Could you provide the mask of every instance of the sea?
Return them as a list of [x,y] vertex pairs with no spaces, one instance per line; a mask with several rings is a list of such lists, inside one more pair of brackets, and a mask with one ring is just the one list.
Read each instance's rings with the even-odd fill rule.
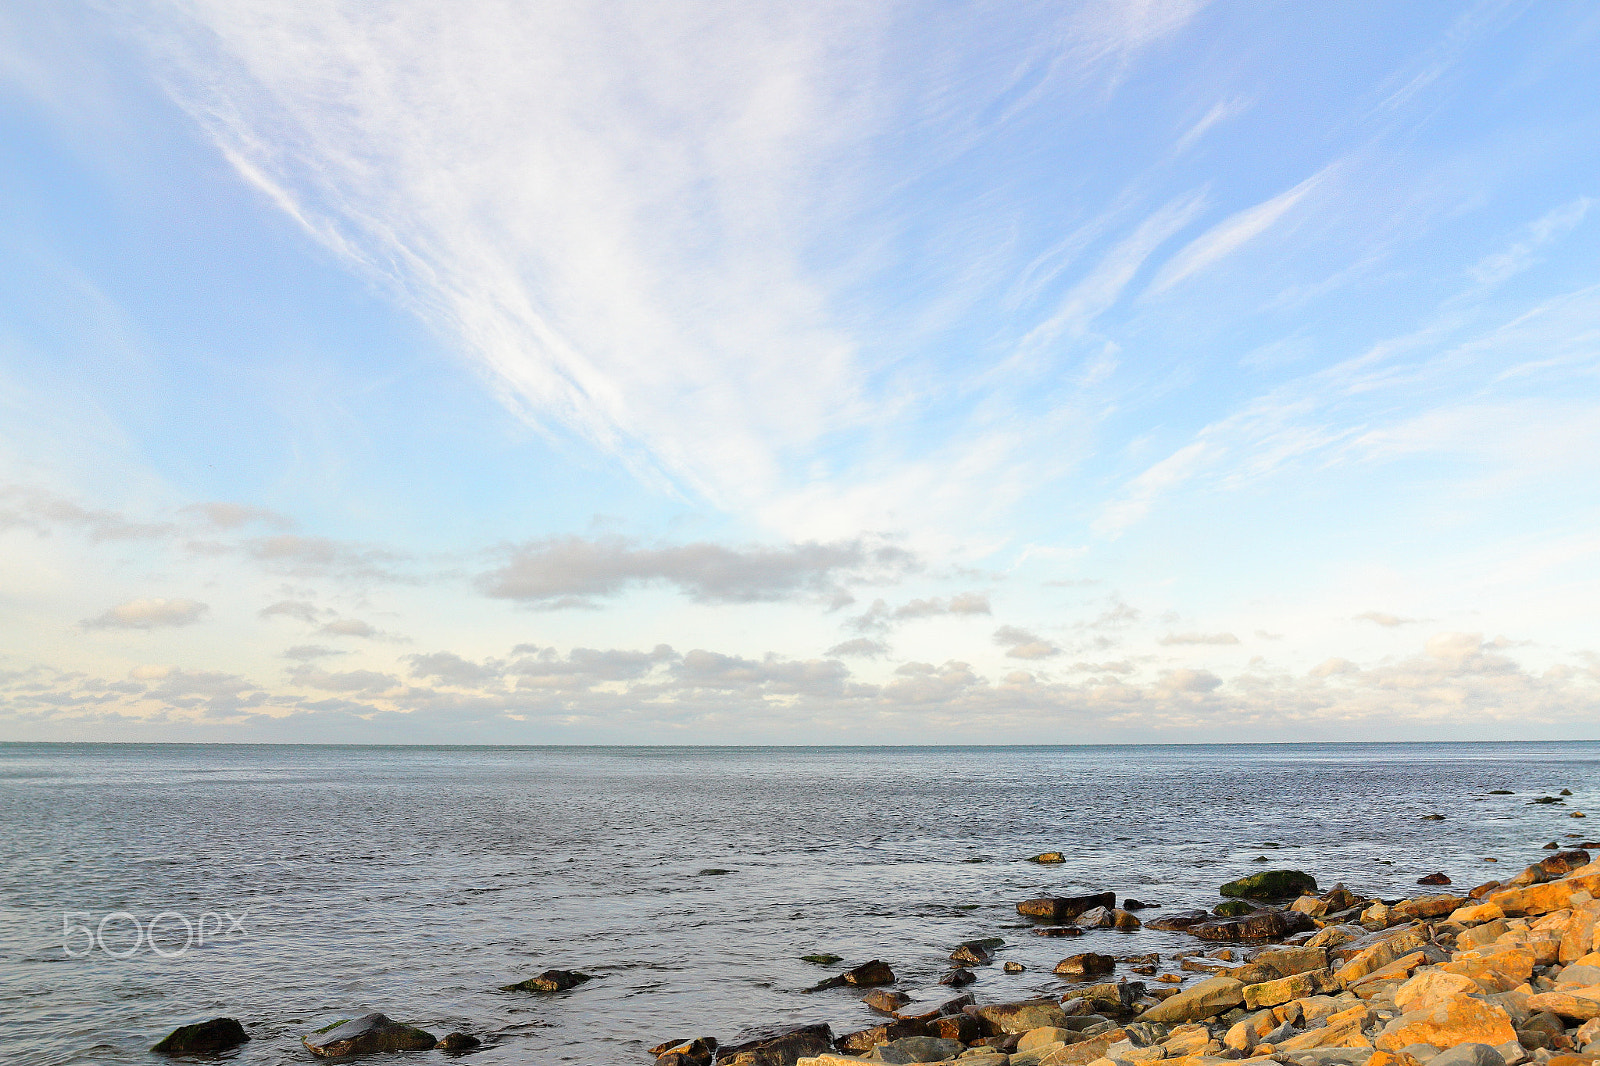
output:
[[[460,1030],[483,1040],[470,1064],[651,1064],[646,1048],[666,1040],[784,1022],[829,1022],[840,1033],[876,1024],[856,989],[804,990],[848,965],[882,958],[917,999],[949,995],[938,983],[958,942],[993,935],[1006,943],[969,989],[985,1002],[1064,994],[1072,987],[1051,969],[1067,953],[1158,954],[1166,971],[1198,943],[1183,933],[1094,931],[1072,941],[1038,936],[1014,905],[1036,895],[1110,891],[1155,905],[1140,915],[1216,904],[1221,883],[1262,869],[1297,869],[1378,897],[1419,895],[1418,878],[1442,871],[1458,890],[1510,875],[1547,852],[1600,834],[1600,742],[978,747],[463,747],[0,744],[0,1062],[30,1066],[157,1063],[148,1048],[177,1025],[226,1015],[241,1020],[252,1039],[225,1059],[262,1066],[313,1061],[299,1037],[330,1022],[377,1011],[441,1035]],[[572,991],[543,996],[499,989],[553,967],[594,976]],[[407,1064],[456,1061],[432,1050],[404,1055]],[[1047,850],[1064,853],[1058,866],[1028,861]],[[803,960],[818,953],[842,957],[830,967]]]

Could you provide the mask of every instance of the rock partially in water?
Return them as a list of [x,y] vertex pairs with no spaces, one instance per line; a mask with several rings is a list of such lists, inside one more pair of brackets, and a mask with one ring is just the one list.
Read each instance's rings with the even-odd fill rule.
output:
[[1252,913],[1257,909],[1255,905],[1242,899],[1231,899],[1212,909],[1212,914],[1219,917],[1238,917]]
[[1005,973],[1012,974],[1016,974],[1025,972],[1026,968],[1024,964],[1014,961],[1007,961],[1002,968]]
[[1440,886],[1449,885],[1453,883],[1451,878],[1442,872],[1436,872],[1417,879],[1417,884],[1431,886]]
[[1051,851],[1042,853],[1029,857],[1028,861],[1040,864],[1060,864],[1066,861],[1065,856],[1060,851]]
[[869,1054],[875,1047],[906,1037],[926,1035],[929,1031],[928,1025],[920,1021],[898,1020],[840,1036],[835,1042],[839,1050],[858,1055]]
[[1314,877],[1302,871],[1285,869],[1264,871],[1231,881],[1221,886],[1219,890],[1222,896],[1252,899],[1291,899],[1302,895],[1315,894],[1317,890],[1317,883]]
[[1016,908],[1020,914],[1034,919],[1057,921],[1070,920],[1087,911],[1097,907],[1114,907],[1116,900],[1115,892],[1103,892],[1086,895],[1066,897],[1042,897],[1017,903]]
[[844,960],[842,956],[829,953],[819,953],[801,956],[800,959],[817,965],[829,966]]
[[992,954],[986,946],[977,942],[967,942],[958,946],[949,956],[951,961],[967,965],[984,965],[992,961]]
[[824,980],[803,991],[812,993],[846,985],[857,987],[867,987],[891,984],[895,982],[896,976],[888,965],[880,960],[871,960],[836,976]]
[[1085,930],[1075,925],[1061,925],[1057,926],[1041,927],[1034,930],[1035,935],[1046,937],[1061,938],[1084,936]]
[[555,969],[550,969],[523,981],[501,987],[501,991],[515,991],[541,993],[555,993],[569,990],[591,980],[593,976],[578,971]]
[[216,1053],[239,1045],[250,1039],[237,1019],[224,1017],[178,1027],[151,1048],[152,1052],[169,1055],[188,1055]]
[[1065,1027],[1067,1016],[1054,999],[1044,998],[1032,1000],[993,1004],[977,1007],[973,1012],[982,1022],[991,1034],[1019,1034],[1045,1026],[1056,1026]]
[[1197,924],[1212,921],[1213,915],[1203,910],[1188,910],[1164,915],[1145,923],[1146,929],[1165,931],[1185,931]]
[[862,1002],[871,1009],[885,1014],[894,1015],[906,1004],[911,1002],[911,998],[903,992],[881,988],[875,988],[864,996]]
[[929,1035],[958,1040],[965,1044],[971,1044],[982,1036],[982,1026],[976,1017],[965,1013],[957,1013],[936,1018],[926,1023]]
[[391,1020],[381,1013],[372,1013],[353,1019],[340,1021],[302,1037],[302,1043],[312,1054],[325,1058],[337,1058],[370,1053],[434,1049],[439,1039],[425,1030]]
[[805,1025],[778,1025],[744,1030],[735,1036],[733,1043],[722,1048],[717,1057],[718,1066],[793,1066],[799,1058],[820,1055],[832,1048],[832,1032],[828,1024]]
[[1077,920],[1078,924],[1086,928],[1112,928],[1121,931],[1136,931],[1143,925],[1138,917],[1123,909],[1103,907],[1097,907],[1083,913]]
[[970,970],[963,967],[958,967],[944,974],[939,980],[939,984],[954,987],[961,987],[976,981],[976,975]]
[[1243,917],[1203,922],[1189,926],[1187,930],[1190,934],[1206,940],[1234,941],[1255,940],[1280,940],[1295,933],[1315,928],[1315,921],[1307,916],[1293,911],[1259,910]]
[[1124,900],[1123,905],[1123,909],[1130,911],[1135,911],[1156,905],[1129,897]]
[[1057,975],[1074,976],[1098,975],[1114,972],[1117,960],[1110,956],[1091,952],[1078,954],[1062,959],[1053,970]]
[[873,1053],[875,1059],[884,1063],[899,1064],[937,1062],[953,1059],[967,1049],[960,1041],[931,1036],[913,1036],[895,1040],[880,1046]]
[[437,1050],[452,1051],[466,1051],[480,1047],[482,1042],[476,1037],[463,1032],[453,1032],[440,1039],[435,1046]]

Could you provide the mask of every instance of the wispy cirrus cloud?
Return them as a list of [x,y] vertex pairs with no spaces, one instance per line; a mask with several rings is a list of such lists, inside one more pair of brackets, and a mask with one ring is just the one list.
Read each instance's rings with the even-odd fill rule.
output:
[[106,629],[111,628],[144,630],[187,626],[198,622],[209,609],[207,604],[187,598],[140,598],[111,607],[102,614],[81,623],[86,629]]

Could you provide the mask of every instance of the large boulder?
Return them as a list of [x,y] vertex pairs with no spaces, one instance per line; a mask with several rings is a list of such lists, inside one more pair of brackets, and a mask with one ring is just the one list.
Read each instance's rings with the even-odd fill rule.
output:
[[381,1013],[372,1013],[356,1018],[337,1022],[302,1037],[302,1044],[314,1055],[325,1058],[337,1058],[360,1054],[431,1049],[439,1042],[434,1035],[424,1030],[391,1020]]
[[1529,1011],[1546,1011],[1565,1018],[1583,1022],[1600,1017],[1600,986],[1565,988],[1537,994],[1527,997],[1526,1006]]
[[1588,852],[1580,849],[1558,851],[1529,867],[1508,881],[1508,887],[1518,887],[1552,881],[1564,876],[1579,868],[1588,864],[1590,857]]
[[939,1062],[955,1058],[966,1049],[960,1041],[931,1036],[911,1036],[892,1041],[877,1048],[873,1053],[873,1058],[881,1062],[895,1064]]
[[717,1059],[718,1066],[794,1066],[799,1058],[822,1055],[832,1049],[832,1031],[826,1023],[805,1025],[781,1025],[743,1030],[735,1036],[732,1043],[720,1049]]
[[1317,884],[1315,878],[1301,871],[1293,870],[1272,870],[1264,871],[1231,881],[1219,887],[1222,896],[1252,899],[1289,899],[1317,892]]
[[922,1021],[903,1020],[891,1022],[837,1037],[836,1044],[839,1049],[854,1054],[868,1054],[873,1048],[907,1037],[928,1035],[929,1026]]
[[1575,874],[1556,881],[1493,892],[1488,895],[1487,901],[1496,905],[1508,916],[1540,915],[1571,908],[1577,903],[1588,901],[1576,898],[1580,893],[1592,898],[1600,895],[1600,872],[1587,874]]
[[1190,926],[1186,931],[1201,939],[1221,941],[1279,940],[1296,933],[1315,928],[1315,921],[1307,916],[1298,912],[1267,909],[1257,911],[1241,917],[1202,922]]
[[1207,911],[1201,910],[1190,910],[1166,914],[1145,923],[1147,929],[1163,931],[1185,931],[1197,924],[1211,921],[1214,916]]
[[178,1027],[150,1049],[154,1052],[169,1055],[191,1055],[216,1053],[236,1046],[250,1040],[240,1022],[232,1018],[224,1017]]
[[1069,920],[1096,907],[1115,908],[1116,896],[1112,891],[1087,895],[1062,897],[1049,896],[1026,900],[1016,905],[1017,911],[1024,916],[1041,920],[1060,921]]
[[1443,1049],[1465,1043],[1480,1043],[1496,1046],[1518,1039],[1510,1018],[1505,1010],[1468,995],[1459,995],[1438,1002],[1428,1008],[1403,1014],[1390,1021],[1377,1036],[1375,1043],[1379,1049],[1393,1052],[1412,1044],[1429,1044]]
[[1239,981],[1226,977],[1214,977],[1199,982],[1147,1010],[1142,1017],[1142,1021],[1167,1023],[1201,1021],[1215,1016],[1244,1003],[1244,985]]
[[1065,1027],[1067,1016],[1058,1003],[1049,997],[1033,1000],[994,1004],[974,1008],[971,1012],[980,1019],[991,1033],[1002,1034],[1021,1034],[1030,1030],[1048,1026]]

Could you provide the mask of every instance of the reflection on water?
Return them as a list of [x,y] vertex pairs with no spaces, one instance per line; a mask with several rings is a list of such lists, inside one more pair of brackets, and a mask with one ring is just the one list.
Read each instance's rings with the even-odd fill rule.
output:
[[[1012,904],[1042,890],[1109,889],[1172,906],[1214,903],[1216,885],[1271,861],[1382,894],[1415,894],[1417,877],[1441,869],[1466,886],[1533,858],[1541,845],[1591,824],[1566,817],[1600,796],[1600,743],[1029,748],[371,748],[367,747],[0,745],[0,1041],[9,1063],[151,1063],[147,1047],[176,1024],[224,1014],[240,1018],[252,1034],[237,1063],[309,1062],[297,1035],[334,1019],[377,1010],[441,1033],[461,1028],[491,1041],[470,1063],[650,1063],[643,1049],[671,1035],[731,1032],[773,1018],[828,1021],[844,1030],[870,1023],[854,992],[796,993],[827,973],[798,958],[816,952],[891,961],[909,989],[934,985],[955,942],[995,934],[1009,943],[971,989],[988,1000],[1063,988],[1049,970],[1063,953],[1169,951],[1194,943],[1180,934],[1092,932],[1069,946],[1021,928]],[[600,978],[558,997],[513,996],[494,989],[550,967],[584,969]],[[1046,849],[1066,852],[1066,865],[1042,868],[1021,859]],[[96,926],[114,912],[99,946],[62,926]],[[1534,794],[1573,790],[1567,806],[1529,806]],[[155,952],[132,929],[159,915]],[[1020,976],[998,971],[1008,959],[1028,965]],[[197,946],[194,923],[214,933]],[[407,1062],[445,1061],[432,1051]]]

